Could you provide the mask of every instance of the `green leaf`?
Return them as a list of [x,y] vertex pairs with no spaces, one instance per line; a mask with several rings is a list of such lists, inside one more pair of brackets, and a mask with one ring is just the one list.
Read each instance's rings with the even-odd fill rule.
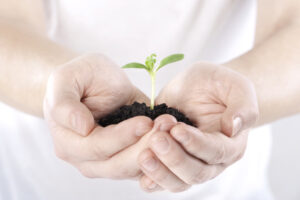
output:
[[121,67],[124,68],[142,68],[147,70],[148,71],[147,67],[143,64],[139,63],[138,63],[132,62],[134,63],[129,63]]
[[169,56],[168,56],[161,61],[157,69],[155,70],[157,71],[164,66],[168,64],[176,62],[182,60],[184,58],[184,54],[173,54]]
[[151,54],[151,55],[147,57],[145,63],[147,68],[151,71],[152,71],[154,66],[156,62],[156,56],[158,55],[154,54]]

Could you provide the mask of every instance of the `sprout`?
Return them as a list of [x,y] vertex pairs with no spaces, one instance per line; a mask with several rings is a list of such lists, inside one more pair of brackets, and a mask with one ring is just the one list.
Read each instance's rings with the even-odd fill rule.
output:
[[156,72],[163,67],[168,64],[182,60],[184,57],[184,55],[182,54],[173,54],[163,59],[158,66],[158,67],[155,68],[156,58],[157,57],[156,54],[152,54],[146,58],[145,65],[140,63],[137,63],[135,62],[124,65],[122,68],[139,68],[147,70],[147,71],[150,75],[151,79],[152,92],[151,90],[151,102],[150,109],[153,110],[154,108],[154,102],[155,88]]

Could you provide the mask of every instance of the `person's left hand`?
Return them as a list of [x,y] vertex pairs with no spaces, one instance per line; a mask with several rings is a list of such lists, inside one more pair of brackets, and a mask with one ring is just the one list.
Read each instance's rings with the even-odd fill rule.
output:
[[171,127],[165,125],[172,122],[170,116],[160,117],[160,120],[155,120],[155,127],[159,127],[157,132],[152,134],[149,140],[149,148],[141,152],[138,159],[142,170],[144,174],[140,179],[141,187],[146,191],[151,192],[163,189],[166,189],[172,192],[178,192],[186,190],[192,185],[205,182],[217,176],[227,167],[242,157],[246,149],[248,130],[253,127],[258,117],[258,108],[256,96],[254,88],[251,82],[241,75],[224,67],[205,63],[196,63],[196,64],[170,82],[160,93],[156,100],[156,104],[165,103],[170,107],[174,107],[185,113],[188,118],[198,127],[196,128],[182,123],[178,123]]

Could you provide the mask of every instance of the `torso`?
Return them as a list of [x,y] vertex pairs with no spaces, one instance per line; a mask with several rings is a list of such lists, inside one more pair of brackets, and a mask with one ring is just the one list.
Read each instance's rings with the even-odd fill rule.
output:
[[[88,52],[99,52],[108,56],[120,65],[134,61],[143,62],[145,57],[152,53],[157,53],[160,58],[176,52],[184,53],[186,57],[184,61],[177,63],[171,68],[164,69],[157,75],[158,91],[180,71],[197,61],[204,60],[216,63],[221,63],[241,54],[251,48],[254,38],[256,0],[162,0],[158,1],[142,0],[71,0],[50,0],[45,2],[49,10],[49,36],[54,40],[81,53]],[[44,121],[9,108],[5,104],[0,104],[0,122],[1,132],[0,148],[1,152],[0,163],[1,167],[0,176],[0,194],[3,199],[28,199],[32,200],[49,199],[108,199],[149,200],[162,199],[166,200],[195,199],[266,199],[264,170],[266,166],[270,144],[269,127],[262,127],[250,133],[248,148],[243,159],[233,165],[217,178],[205,184],[196,186],[189,191],[178,194],[172,194],[165,192],[150,195],[141,191],[137,183],[133,181],[115,181],[99,179],[90,180],[81,176],[79,172],[70,165],[56,158],[53,151],[50,134]],[[147,75],[144,71],[132,70],[125,71],[133,83],[150,96],[150,87]],[[255,193],[257,198],[252,198]]]

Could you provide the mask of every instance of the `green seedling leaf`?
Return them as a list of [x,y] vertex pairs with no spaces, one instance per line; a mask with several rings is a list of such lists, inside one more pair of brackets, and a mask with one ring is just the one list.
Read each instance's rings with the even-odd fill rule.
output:
[[161,61],[160,64],[156,70],[156,72],[161,68],[166,65],[172,63],[182,60],[184,58],[184,54],[175,54],[168,56]]
[[152,54],[146,58],[145,64],[150,71],[152,71],[156,62],[156,56],[158,55],[154,54]]
[[152,54],[146,58],[145,65],[140,63],[135,63],[135,62],[124,65],[122,68],[142,68],[147,70],[151,78],[151,100],[150,109],[153,110],[154,108],[155,91],[155,87],[156,73],[159,69],[168,64],[182,60],[184,57],[184,55],[182,54],[174,54],[167,57],[162,60],[157,68],[155,70],[156,56],[157,58],[156,54]]
[[124,68],[139,68],[146,69],[148,71],[147,67],[143,64],[134,62],[132,63],[127,64],[121,67]]

